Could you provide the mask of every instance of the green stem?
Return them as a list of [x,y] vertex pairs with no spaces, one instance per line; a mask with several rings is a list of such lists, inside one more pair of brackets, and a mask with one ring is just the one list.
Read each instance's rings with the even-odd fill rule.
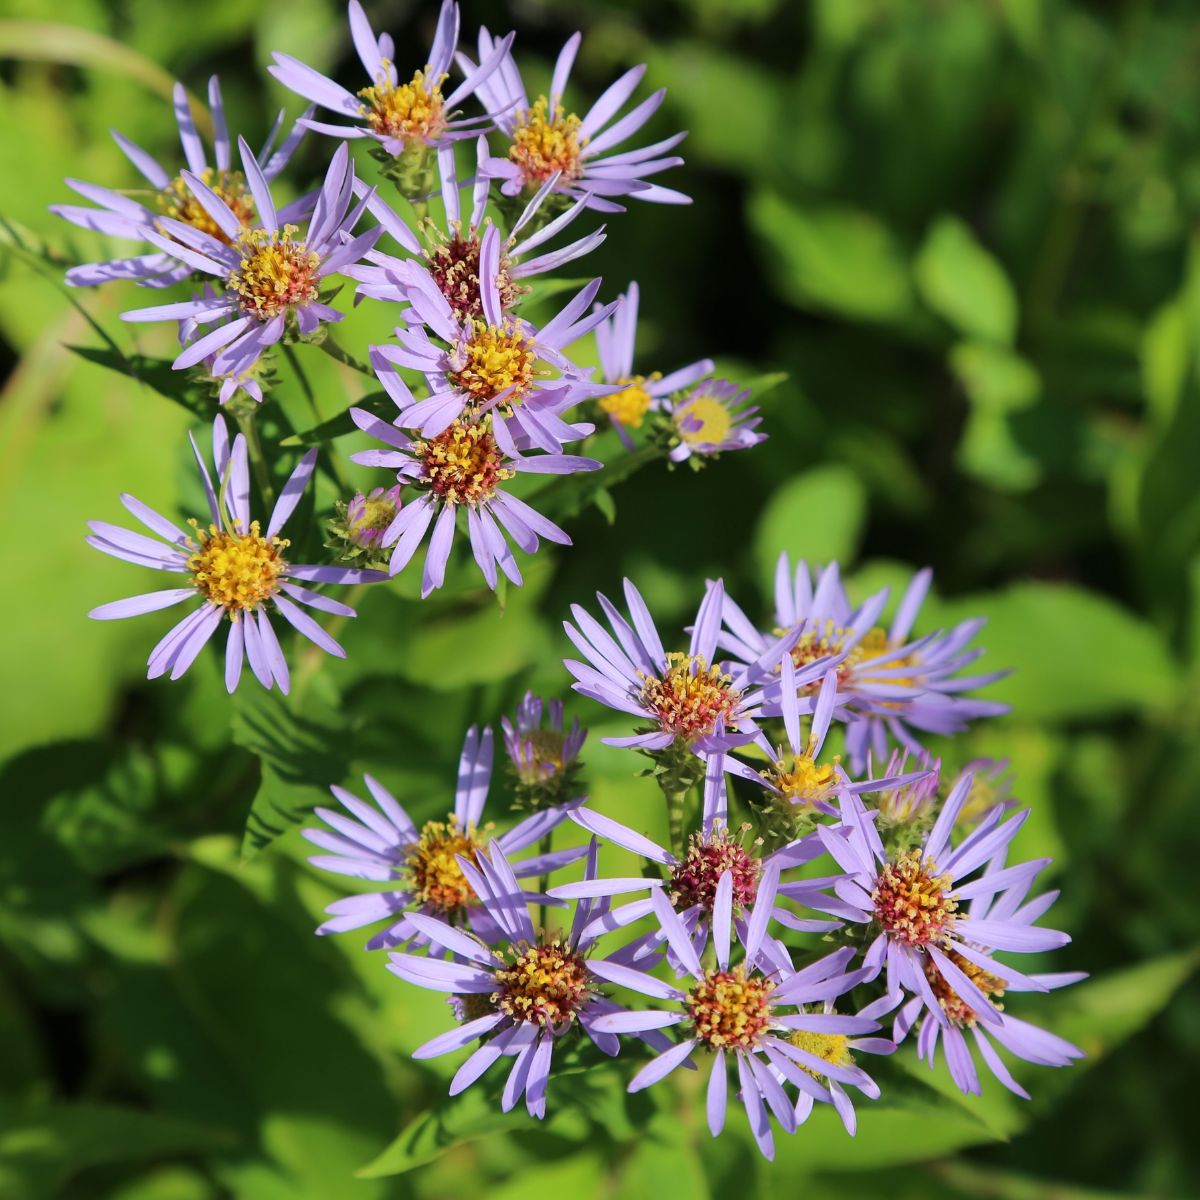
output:
[[685,789],[674,791],[663,790],[667,805],[667,814],[670,840],[673,852],[679,857],[683,856],[685,848],[684,843],[684,828],[685,806],[689,789]]
[[238,425],[246,440],[249,459],[265,503],[269,507],[274,505],[275,495],[256,422],[257,405],[253,408],[239,408],[234,411]]
[[375,372],[369,365],[356,358],[337,344],[328,334],[324,339],[316,344],[333,359],[354,370],[375,379]]

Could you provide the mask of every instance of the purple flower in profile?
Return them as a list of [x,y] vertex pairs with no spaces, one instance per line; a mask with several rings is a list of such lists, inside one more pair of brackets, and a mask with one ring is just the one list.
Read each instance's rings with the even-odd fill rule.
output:
[[[476,90],[494,123],[510,142],[506,156],[489,159],[486,169],[488,176],[502,180],[502,192],[509,197],[534,192],[553,177],[557,177],[554,191],[572,199],[586,197],[588,207],[607,212],[624,211],[611,197],[632,195],[651,202],[674,204],[690,203],[690,198],[680,192],[646,182],[647,178],[682,163],[682,158],[667,155],[686,136],[683,132],[642,148],[605,156],[605,152],[625,142],[648,121],[664,99],[666,89],[660,89],[618,120],[613,120],[639,85],[646,66],[633,67],[612,84],[582,118],[563,109],[563,96],[582,36],[576,32],[564,45],[555,64],[549,96],[541,95],[531,105],[512,54],[505,46],[501,66]],[[490,62],[500,44],[484,28],[478,38],[480,62]],[[460,52],[457,59],[465,71],[475,70],[470,59]]]
[[506,716],[501,717],[505,746],[515,780],[518,803],[537,807],[565,800],[580,769],[579,754],[588,734],[575,719],[569,731],[564,729],[564,709],[561,701],[556,699],[546,703],[532,692],[527,692],[517,707],[514,723]]
[[628,430],[641,428],[647,414],[658,410],[667,396],[696,382],[713,370],[715,364],[709,359],[699,360],[664,376],[656,373],[647,376],[633,374],[639,301],[638,284],[631,283],[626,293],[619,296],[613,314],[598,325],[595,332],[604,382],[621,388],[598,398],[599,407],[608,414],[623,444],[633,450],[634,442]]
[[223,291],[177,303],[123,312],[125,321],[192,320],[199,324],[216,324],[216,328],[190,343],[174,360],[174,369],[184,369],[210,358],[212,375],[237,377],[251,370],[264,351],[279,341],[291,326],[301,337],[314,333],[322,322],[339,322],[344,316],[320,300],[318,291],[325,280],[361,258],[384,231],[377,226],[354,238],[349,235],[365,208],[365,201],[350,210],[354,173],[344,144],[333,157],[303,238],[297,226],[283,221],[276,211],[265,176],[245,142],[239,138],[241,156],[260,221],[247,229],[221,196],[189,171],[181,174],[186,187],[227,238],[223,241],[197,228],[166,217],[158,224],[177,241],[157,233],[147,233],[147,239],[185,264],[219,280]]
[[497,566],[515,585],[521,585],[522,577],[504,533],[527,553],[537,552],[540,537],[564,545],[572,544],[568,534],[524,502],[504,490],[503,485],[520,472],[562,475],[597,469],[602,465],[594,460],[566,455],[521,455],[508,439],[503,427],[486,416],[476,422],[456,421],[436,437],[418,441],[364,410],[353,407],[350,414],[359,428],[393,448],[359,452],[351,456],[355,463],[396,469],[398,482],[414,485],[422,493],[407,502],[384,532],[381,545],[393,548],[390,564],[392,575],[399,573],[412,558],[432,523],[433,527],[423,573],[423,597],[442,585],[460,508],[465,511],[473,555],[490,588],[497,587]]
[[[349,816],[319,806],[314,813],[328,828],[305,828],[302,836],[327,853],[309,858],[312,865],[340,875],[378,882],[397,882],[398,889],[352,896],[334,902],[326,911],[331,919],[318,927],[317,934],[333,934],[387,921],[387,928],[372,936],[367,949],[396,946],[406,942],[425,947],[430,941],[413,915],[435,916],[459,925],[466,924],[488,940],[500,935],[482,902],[486,894],[477,890],[461,863],[478,864],[499,851],[508,856],[518,854],[551,832],[564,818],[571,805],[548,808],[524,820],[492,841],[482,820],[492,773],[493,731],[472,726],[466,735],[459,766],[453,811],[446,818],[428,820],[419,828],[387,788],[367,774],[363,779],[374,800],[374,806],[337,785],[330,789]],[[519,879],[547,875],[584,856],[585,846],[533,856],[510,869]]]
[[337,138],[374,140],[388,155],[399,156],[410,150],[444,146],[458,139],[474,135],[491,122],[485,117],[462,118],[456,109],[500,67],[514,35],[498,42],[490,56],[466,73],[464,81],[447,96],[442,94],[459,36],[459,10],[454,0],[443,1],[428,61],[406,82],[401,82],[395,65],[393,39],[387,34],[376,36],[358,0],[349,0],[348,13],[353,44],[371,83],[354,94],[292,56],[276,52],[269,72],[288,89],[355,124],[343,125],[305,120],[306,127]]
[[[710,582],[695,619],[687,652],[666,652],[644,599],[628,579],[623,585],[632,623],[600,592],[596,596],[611,627],[612,635],[578,604],[570,608],[577,625],[564,621],[566,633],[587,662],[568,659],[563,663],[575,678],[573,689],[613,709],[644,719],[651,727],[630,737],[605,738],[607,744],[659,752],[673,745],[687,747],[711,764],[713,758],[753,739],[759,731],[754,720],[761,698],[761,690],[749,685],[750,669],[743,667],[728,675],[714,660],[724,597],[722,582]],[[782,645],[764,650],[764,659],[778,660],[784,651]]]
[[[1008,992],[1044,991],[1065,986],[1087,978],[1082,972],[1025,975],[1004,964],[980,965],[984,947],[974,943],[972,959],[952,950],[948,952],[955,965],[972,981],[978,994],[969,1002],[926,960],[925,973],[940,1008],[940,1017],[929,1012],[921,996],[908,1000],[897,1014],[894,1031],[896,1041],[902,1040],[916,1022],[918,1054],[933,1067],[940,1042],[953,1080],[962,1092],[980,1094],[980,1083],[967,1038],[968,1033],[989,1071],[1010,1091],[1028,1100],[1028,1092],[1013,1078],[992,1044],[993,1040],[1021,1060],[1043,1066],[1062,1067],[1083,1056],[1083,1051],[1064,1039],[1004,1012],[999,1000]],[[1026,901],[1032,878],[1025,878],[1002,891],[980,894],[968,905],[967,934],[973,921],[984,920],[1029,928],[1057,899],[1057,890]],[[999,876],[1006,870],[1003,849],[987,866],[983,878]],[[989,1014],[981,1020],[980,996]]]
[[[414,265],[408,273],[407,298],[411,306],[402,313],[410,327],[395,329],[398,343],[372,347],[371,358],[381,383],[401,408],[400,425],[419,431],[422,437],[436,437],[458,420],[489,415],[516,446],[558,453],[564,444],[593,432],[591,424],[569,425],[560,415],[577,404],[611,389],[590,382],[563,351],[597,326],[612,306],[588,313],[601,281],[590,282],[564,308],[540,329],[506,311],[501,292],[501,241],[498,229],[489,225],[481,240],[478,276],[483,317],[465,316],[451,305],[430,270]],[[431,395],[416,402],[396,367],[421,372],[429,382]]]
[[765,440],[767,435],[755,431],[761,423],[757,407],[744,405],[751,394],[725,379],[714,378],[701,381],[684,397],[666,401],[664,405],[673,427],[673,437],[678,439],[669,452],[670,461],[680,463],[692,457],[707,458],[724,452],[747,449]]
[[224,419],[218,415],[213,424],[213,457],[217,481],[215,487],[193,438],[192,443],[209,507],[210,523],[204,530],[193,520],[190,534],[128,494],[120,496],[123,505],[162,541],[101,521],[90,522],[87,543],[100,551],[144,567],[189,576],[187,586],[148,593],[102,605],[88,613],[94,619],[119,619],[162,609],[197,597],[203,602],[164,636],[148,657],[148,678],[183,676],[226,616],[231,620],[226,646],[225,683],[231,694],[240,681],[244,659],[265,689],[277,685],[286,694],[290,688],[288,667],[268,614],[272,608],[312,643],[338,657],[346,657],[343,649],[299,604],[345,617],[356,616],[350,607],[304,588],[296,580],[355,584],[387,578],[382,572],[290,563],[285,556],[289,542],[278,535],[299,502],[317,461],[315,449],[306,454],[282,489],[264,533],[251,517],[247,449],[244,437],[238,433],[231,447]]
[[887,853],[871,815],[853,793],[841,795],[839,826],[819,826],[816,833],[847,876],[834,883],[834,894],[825,905],[809,902],[852,924],[867,925],[872,936],[863,961],[871,979],[886,969],[887,993],[895,997],[904,992],[917,996],[943,1026],[948,1020],[930,980],[931,974],[992,1025],[999,1024],[1000,1017],[970,973],[975,968],[998,978],[1013,977],[1012,968],[999,965],[990,955],[992,951],[1039,952],[1058,948],[1071,940],[1064,932],[1038,928],[999,909],[999,915],[962,910],[966,900],[993,896],[1014,886],[1027,885],[1050,860],[1044,858],[972,877],[1008,846],[1028,815],[1028,810],[1002,822],[1003,810],[997,807],[955,848],[950,838],[972,784],[969,775],[958,782],[919,846]]
[[777,874],[768,872],[745,922],[736,928],[744,953],[740,963],[732,963],[734,884],[731,872],[722,875],[713,906],[711,937],[716,966],[704,967],[700,953],[662,889],[652,891],[654,911],[673,955],[691,978],[683,988],[632,972],[620,983],[653,998],[675,1001],[677,1011],[643,1010],[601,1017],[594,1024],[605,1032],[636,1034],[681,1025],[685,1036],[636,1074],[627,1090],[637,1092],[662,1079],[702,1047],[713,1054],[707,1092],[707,1116],[711,1134],[718,1137],[725,1125],[728,1090],[728,1055],[736,1066],[741,1101],[760,1152],[768,1159],[774,1158],[774,1142],[769,1113],[788,1134],[795,1131],[798,1116],[780,1078],[824,1102],[833,1100],[818,1076],[871,1088],[871,1082],[861,1068],[812,1053],[796,1035],[852,1037],[880,1028],[872,1018],[809,1011],[810,1007],[838,998],[862,980],[863,972],[843,973],[854,952],[849,948],[835,951],[800,971],[790,971],[790,961],[764,952],[766,930],[774,905]]
[[[53,205],[51,211],[82,228],[138,242],[154,241],[147,234],[160,232],[165,221],[178,221],[225,243],[232,240],[190,190],[182,174],[172,174],[147,152],[115,130],[111,133],[117,145],[154,190],[153,203],[149,208],[125,194],[69,178],[66,182],[71,189],[100,207]],[[257,201],[248,187],[246,176],[232,167],[231,144],[217,75],[209,79],[208,93],[214,132],[214,160],[212,166],[193,119],[186,90],[177,82],[173,95],[175,117],[188,170],[222,199],[241,228],[253,227]],[[128,258],[80,265],[67,271],[66,282],[73,286],[91,286],[113,281],[132,280],[149,287],[165,287],[188,278],[194,267],[169,253],[156,252]],[[304,136],[299,122],[277,150],[273,149],[285,118],[282,109],[258,157],[265,178],[272,181],[284,168]],[[280,213],[285,220],[297,219],[311,208],[312,197],[304,197]]]
[[[465,185],[459,178],[452,146],[438,150],[439,184],[445,212],[444,228],[427,217],[413,229],[376,195],[367,205],[373,215],[412,258],[398,258],[375,249],[368,253],[366,262],[345,272],[359,281],[357,294],[386,302],[411,304],[411,273],[422,268],[460,320],[485,319],[480,278],[484,236],[494,222],[486,214],[491,194],[489,181],[478,173],[470,184],[470,205],[464,224],[461,191]],[[551,179],[530,199],[500,244],[494,282],[502,310],[514,310],[528,289],[523,282],[560,267],[590,252],[606,239],[603,227],[566,245],[529,258],[525,257],[557,236],[585,209],[583,199],[544,224],[538,218],[554,184]],[[477,173],[488,155],[486,138],[477,141]]]
[[[666,985],[621,962],[621,950],[604,959],[590,954],[595,939],[585,931],[605,902],[580,901],[566,933],[536,932],[524,896],[503,852],[494,844],[474,862],[459,861],[497,931],[494,937],[480,940],[439,920],[414,914],[409,920],[433,943],[456,957],[452,962],[401,953],[390,954],[389,969],[405,981],[452,996],[462,1024],[419,1047],[413,1056],[422,1060],[453,1052],[480,1042],[456,1073],[449,1088],[451,1096],[465,1090],[503,1056],[514,1059],[502,1094],[501,1107],[508,1112],[524,1097],[529,1114],[543,1118],[555,1045],[579,1027],[602,1052],[613,1057],[621,1048],[614,1032],[600,1029],[601,1019],[632,1015],[601,992],[608,983],[645,990]],[[588,850],[587,875],[593,875],[597,866],[594,840]],[[659,1048],[667,1043],[648,1027],[642,1039]]]

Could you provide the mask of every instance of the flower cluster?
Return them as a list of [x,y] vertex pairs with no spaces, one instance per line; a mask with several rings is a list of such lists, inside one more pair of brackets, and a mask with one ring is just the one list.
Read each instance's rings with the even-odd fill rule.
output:
[[[815,592],[804,566],[794,575],[784,558],[775,624],[757,631],[716,580],[707,587],[684,649],[667,651],[641,593],[626,580],[627,617],[604,595],[597,596],[607,626],[576,605],[565,630],[585,661],[565,660],[577,692],[640,723],[634,734],[603,739],[648,757],[665,801],[666,843],[594,807],[577,784],[585,730],[564,728],[562,705],[528,694],[502,726],[518,800],[541,803],[503,834],[478,825],[491,769],[491,733],[468,732],[453,815],[417,827],[381,784],[366,779],[378,808],[334,788],[349,817],[318,808],[326,828],[305,831],[326,853],[310,861],[327,870],[393,884],[395,890],[348,897],[332,904],[322,934],[387,921],[368,947],[390,949],[388,968],[406,982],[448,995],[452,1026],[416,1051],[418,1059],[469,1050],[449,1085],[455,1095],[505,1059],[501,1106],[545,1116],[556,1055],[631,1055],[628,1090],[648,1089],[682,1066],[706,1065],[706,1119],[713,1136],[723,1133],[732,1086],[761,1153],[772,1158],[778,1132],[794,1135],[819,1103],[832,1106],[850,1135],[858,1128],[855,1099],[880,1097],[887,1079],[862,1056],[892,1055],[913,1031],[918,1055],[935,1066],[940,1045],[952,1081],[965,1092],[980,1092],[979,1061],[1006,1089],[1028,1095],[999,1051],[1031,1064],[1063,1067],[1082,1054],[1074,1045],[1006,1011],[1009,995],[1054,990],[1084,976],[1014,966],[1009,956],[1054,951],[1070,938],[1038,923],[1057,893],[1030,894],[1048,859],[1014,860],[1011,847],[1026,818],[994,784],[998,766],[971,762],[944,788],[940,764],[914,743],[932,694],[956,696],[982,681],[963,678],[947,646],[962,646],[963,632],[910,638],[930,579],[923,572],[903,596],[889,634],[876,633],[886,594],[851,609],[835,566],[821,573]],[[869,721],[871,749],[891,750],[882,774],[852,771],[825,748],[835,740],[852,747]],[[896,658],[904,658],[908,681],[891,691],[876,681]],[[621,874],[600,871],[600,847],[630,864]],[[553,883],[551,875],[584,858],[582,878]],[[955,723],[989,711],[960,698]],[[584,834],[555,850],[551,834],[575,828]],[[742,661],[718,659],[718,647],[736,642]],[[519,854],[539,836],[543,843],[533,859]],[[749,819],[735,826],[729,813],[736,803]]]
[[[141,244],[138,255],[72,267],[66,280],[77,287],[131,281],[145,287],[188,286],[190,296],[122,312],[131,325],[169,323],[178,341],[170,362],[191,402],[211,395],[236,418],[261,502],[274,504],[273,480],[288,474],[260,433],[258,413],[285,365],[322,417],[295,347],[314,347],[368,376],[382,391],[284,442],[330,447],[331,430],[357,428],[383,445],[350,454],[352,463],[392,473],[333,501],[324,545],[336,555],[326,580],[373,582],[404,571],[423,548],[422,597],[444,586],[456,534],[465,538],[487,587],[524,582],[516,551],[534,555],[544,542],[569,546],[571,537],[545,508],[576,512],[601,489],[570,478],[603,469],[602,453],[635,450],[642,429],[644,458],[698,463],[763,440],[747,392],[716,376],[708,358],[666,375],[633,373],[639,289],[600,304],[601,279],[591,279],[560,303],[541,278],[590,254],[608,234],[578,222],[625,211],[620,198],[681,205],[689,198],[650,179],[683,162],[673,151],[683,133],[631,150],[629,142],[655,114],[665,94],[660,90],[628,109],[646,68],[626,70],[580,117],[567,108],[566,91],[581,37],[571,37],[559,55],[548,92],[530,100],[513,53],[514,35],[478,34],[478,63],[461,50],[458,6],[443,0],[427,60],[398,65],[392,37],[374,30],[358,0],[349,0],[349,35],[367,78],[353,91],[290,55],[275,54],[270,74],[309,103],[282,141],[283,113],[259,154],[229,130],[219,82],[212,77],[207,112],[177,84],[173,104],[185,163],[174,173],[118,132],[116,142],[151,188],[149,200],[73,179],[68,185],[91,205],[57,205],[58,214],[83,229]],[[201,627],[211,632],[221,612],[233,618],[232,647],[246,639],[243,610],[259,625],[259,605],[282,589],[282,546],[226,519],[236,516],[221,497],[212,538],[175,552],[209,605]],[[341,291],[351,303],[386,305],[394,322],[394,337],[353,355],[333,339],[348,310],[334,302]],[[323,179],[316,189],[284,203],[277,197],[295,150],[309,131],[334,140]],[[235,535],[241,548],[223,569],[247,588],[245,605],[214,595],[196,565]],[[250,662],[283,661],[273,636],[261,631]],[[137,600],[96,610],[103,617],[148,611],[155,603]],[[350,150],[365,141],[375,164],[356,164]],[[599,349],[599,371],[583,359],[592,333]],[[309,600],[341,618],[352,615],[344,604]],[[255,673],[286,688],[286,669]],[[381,183],[395,185],[399,206],[378,194]],[[295,476],[279,500],[295,508]],[[174,678],[192,658],[184,653],[171,661]],[[146,566],[159,561],[147,552],[125,556]],[[339,120],[313,119],[318,107]]]

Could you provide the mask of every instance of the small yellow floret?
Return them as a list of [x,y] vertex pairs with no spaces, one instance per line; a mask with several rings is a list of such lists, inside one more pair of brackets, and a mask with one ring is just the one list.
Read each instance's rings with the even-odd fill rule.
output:
[[238,246],[242,256],[239,266],[229,277],[227,288],[238,295],[243,314],[265,320],[317,298],[318,293],[320,257],[302,241],[293,240],[298,230],[295,225],[287,225],[275,233],[262,229],[250,230],[243,234]]
[[388,73],[389,64],[385,60],[382,73],[374,86],[360,90],[358,94],[364,101],[359,113],[366,118],[373,131],[380,135],[405,141],[415,139],[424,141],[438,136],[447,127],[441,88],[446,76],[434,79],[427,75],[428,68],[416,72],[409,83],[396,85],[391,83]]
[[[621,424],[629,428],[640,428],[653,403],[653,399],[646,387],[647,377],[634,376],[618,381],[624,385],[623,390],[602,396],[598,400],[600,408]],[[658,379],[657,374],[648,378]]]
[[277,590],[279,578],[286,565],[281,552],[290,543],[277,537],[266,538],[261,535],[259,522],[253,521],[247,534],[219,529],[214,525],[203,531],[193,522],[200,545],[186,562],[195,585],[206,599],[225,608],[233,618],[243,611],[253,611]]
[[550,115],[548,98],[542,94],[531,108],[519,113],[513,134],[509,157],[521,170],[528,185],[539,186],[557,172],[561,173],[561,183],[577,179],[582,173],[581,153],[588,140],[579,135],[581,120],[574,114],[565,114],[560,104]]

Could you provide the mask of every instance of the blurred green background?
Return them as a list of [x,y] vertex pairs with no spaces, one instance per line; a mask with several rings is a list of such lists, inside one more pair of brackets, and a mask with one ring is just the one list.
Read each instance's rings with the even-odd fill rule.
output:
[[[0,12],[0,514],[4,551],[0,630],[0,1196],[140,1200],[533,1196],[552,1189],[582,1197],[769,1196],[1195,1197],[1200,1194],[1193,1098],[1200,1040],[1196,815],[1200,784],[1200,400],[1195,383],[1200,320],[1200,15],[1194,3],[1070,3],[1052,0],[705,0],[464,3],[464,28],[518,29],[517,53],[542,78],[565,35],[586,29],[573,94],[583,104],[629,63],[649,62],[648,84],[669,89],[652,134],[688,128],[687,166],[666,181],[695,195],[688,210],[633,205],[583,270],[603,274],[609,298],[636,278],[643,291],[639,367],[665,370],[710,353],[734,376],[788,375],[762,397],[769,442],[697,473],[650,468],[615,488],[615,523],[595,507],[573,520],[574,551],[539,559],[502,619],[486,595],[415,601],[412,580],[373,590],[345,639],[350,659],[316,671],[287,707],[251,686],[229,701],[212,654],[179,685],[143,681],[143,659],[169,616],[91,625],[88,608],[139,589],[134,571],[83,546],[85,519],[121,519],[120,490],[169,510],[196,511],[181,407],[67,349],[102,344],[45,262],[98,256],[102,244],[48,215],[68,175],[122,188],[135,179],[106,133],[114,126],[172,162],[178,154],[165,89],[178,77],[196,92],[219,70],[234,124],[257,142],[286,96],[262,69],[276,49],[356,81],[342,9],[328,0],[215,0],[187,8],[143,0],[1,0]],[[295,822],[334,783],[373,769],[423,818],[444,812],[465,724],[496,719],[528,684],[563,694],[566,605],[632,575],[668,627],[689,615],[706,578],[721,574],[748,611],[766,617],[769,570],[778,550],[846,563],[856,594],[931,563],[939,591],[919,628],[986,614],[987,666],[1017,669],[990,693],[1015,708],[946,752],[1012,757],[1019,797],[1035,806],[1018,850],[1056,856],[1057,923],[1076,939],[1054,962],[1096,978],[1020,1011],[1079,1041],[1092,1057],[1078,1069],[1027,1074],[1033,1103],[1012,1102],[989,1078],[982,1101],[964,1100],[920,1066],[863,1114],[855,1142],[815,1117],[768,1168],[736,1131],[712,1144],[693,1113],[657,1118],[598,1087],[541,1129],[475,1099],[421,1124],[444,1091],[448,1068],[406,1057],[447,1019],[441,998],[400,987],[354,937],[318,942],[310,930],[340,888],[306,868]],[[597,805],[651,829],[660,818],[624,756],[594,744],[623,725],[583,702],[571,709],[595,729],[588,758]],[[116,321],[144,292],[73,294],[124,349],[167,355],[170,335]],[[414,67],[427,48],[435,6],[379,2],[366,7]],[[318,406],[329,417],[362,394],[359,378],[313,353]],[[353,317],[345,344],[385,337],[390,314],[371,304]],[[311,136],[290,174],[296,186],[319,174],[331,145]],[[387,1177],[355,1178],[408,1125]]]

